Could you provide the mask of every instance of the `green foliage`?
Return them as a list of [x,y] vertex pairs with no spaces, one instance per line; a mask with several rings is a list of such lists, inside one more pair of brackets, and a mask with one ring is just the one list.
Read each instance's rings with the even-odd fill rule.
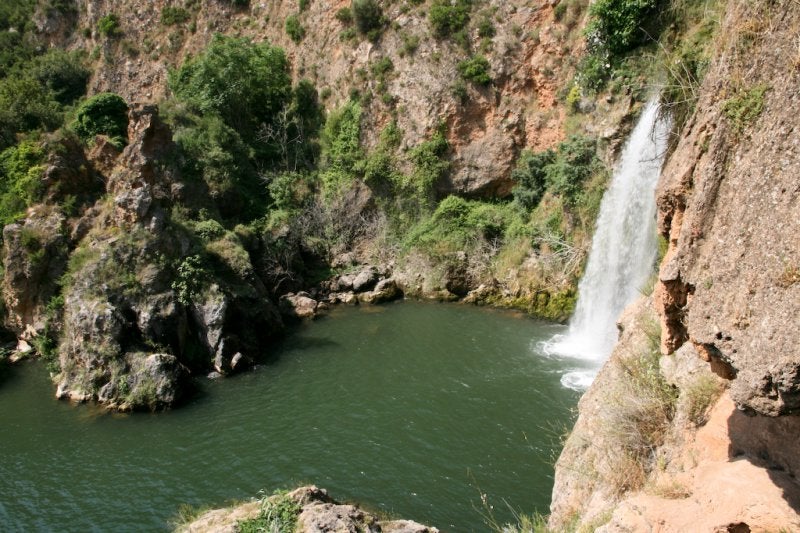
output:
[[386,24],[386,19],[380,6],[377,0],[352,0],[351,7],[353,17],[357,29],[361,34],[365,35],[371,40],[377,40]]
[[29,76],[10,76],[0,81],[0,149],[14,144],[18,133],[53,129],[59,126],[64,118],[61,109],[55,100],[53,94],[45,88],[36,80]]
[[250,39],[230,37],[217,34],[203,53],[187,61],[176,71],[170,72],[169,87],[176,97],[187,104],[192,111],[202,114],[209,113],[218,113],[225,123],[244,136],[255,136],[261,124],[272,124],[277,114],[288,102],[291,97],[291,83],[288,61],[283,50],[265,43],[253,43]]
[[431,139],[416,146],[410,151],[409,156],[414,168],[408,183],[410,190],[414,191],[417,201],[423,204],[429,203],[432,199],[435,186],[439,181],[445,177],[450,168],[450,163],[445,157],[449,147],[442,128],[434,133]]
[[440,256],[460,250],[469,249],[479,242],[502,240],[508,227],[517,216],[507,204],[495,204],[468,200],[455,196],[449,196],[440,202],[432,216],[419,223],[409,234],[405,245],[426,251],[433,256]]
[[596,154],[596,142],[592,139],[577,136],[573,136],[559,145],[556,150],[547,150],[539,153],[523,152],[511,177],[518,183],[512,192],[517,204],[526,210],[534,209],[548,191],[562,198],[567,205],[576,205],[586,195],[585,184],[590,177],[599,171],[602,166]]
[[188,115],[177,129],[174,138],[183,156],[183,167],[187,176],[201,178],[207,185],[212,197],[218,202],[225,213],[236,213],[247,218],[256,217],[263,211],[258,205],[259,201],[260,184],[253,162],[253,151],[243,140],[238,132],[227,124],[217,115],[212,113],[204,116]]
[[187,10],[181,7],[166,6],[162,8],[161,15],[161,23],[166,26],[182,24],[190,20],[191,16]]
[[590,4],[589,12],[590,20],[586,30],[586,45],[587,53],[580,62],[577,78],[582,88],[594,93],[602,89],[611,77],[623,74],[625,57],[634,49],[658,36],[663,21],[657,8],[660,0],[634,0],[622,2],[615,0],[599,0]]
[[546,168],[554,162],[556,154],[554,150],[547,150],[536,154],[526,150],[521,154],[516,167],[512,172],[511,177],[517,184],[512,193],[517,204],[527,211],[536,207],[539,203],[546,190],[548,180]]
[[102,35],[110,38],[119,36],[121,33],[119,19],[116,14],[112,13],[104,16],[99,19],[97,23],[97,30]]
[[303,39],[305,35],[305,30],[299,20],[298,15],[291,15],[286,18],[285,23],[285,30],[294,43],[300,43]]
[[180,161],[186,175],[203,179],[225,219],[250,220],[263,216],[269,208],[269,194],[265,186],[276,174],[297,172],[314,167],[318,152],[317,137],[323,118],[316,89],[308,80],[301,80],[292,89],[288,63],[283,51],[266,43],[256,44],[246,39],[215,36],[208,48],[201,54],[170,75],[170,86],[178,101],[167,102],[163,110],[166,120],[172,124],[181,156]]
[[588,29],[588,33],[598,40],[614,55],[620,55],[639,45],[649,37],[644,28],[650,26],[650,20],[658,4],[658,0],[628,0],[624,1],[612,0],[597,0],[591,4],[590,13],[592,20]]
[[298,7],[300,12],[306,11],[309,6],[311,0],[299,0],[298,3]]
[[310,175],[306,173],[288,171],[276,173],[271,175],[267,186],[273,207],[280,210],[290,210],[300,207],[306,200],[310,196],[312,179]]
[[85,68],[79,52],[67,52],[54,48],[38,56],[39,50],[27,46],[34,42],[30,36],[21,36],[18,41],[8,42],[4,33],[0,32],[0,75],[6,76],[0,80],[0,149],[16,143],[16,134],[38,130],[51,130],[61,125],[63,118],[63,106],[70,104],[84,93],[89,73]]
[[199,254],[183,258],[176,266],[176,275],[172,285],[172,289],[177,295],[179,301],[185,305],[189,305],[200,296],[205,285],[207,276],[207,270]]
[[84,65],[82,53],[78,52],[68,52],[54,47],[41,56],[36,57],[25,72],[39,82],[46,92],[49,91],[58,103],[64,105],[72,104],[84,94],[90,73]]
[[402,57],[406,55],[413,56],[416,52],[419,47],[420,39],[418,35],[404,32],[401,32],[401,38],[403,42],[403,45],[398,54]]
[[6,31],[12,28],[19,32],[23,31],[31,22],[30,18],[32,15],[37,3],[35,0],[8,0],[0,4],[0,31]]
[[722,106],[722,110],[725,115],[730,121],[734,132],[738,135],[742,133],[746,127],[755,121],[762,112],[764,105],[764,96],[769,87],[763,84],[759,84],[748,89],[741,89],[732,97],[726,100]]
[[278,491],[271,496],[262,498],[259,516],[253,519],[239,521],[236,526],[237,533],[283,532],[294,532],[298,517],[302,509],[299,503],[288,496],[286,492]]
[[711,375],[705,374],[700,374],[687,386],[685,390],[687,408],[687,415],[690,421],[699,426],[706,423],[709,409],[721,394],[723,389],[718,379]]
[[82,102],[76,111],[76,117],[73,127],[76,133],[86,142],[93,140],[96,135],[106,135],[119,144],[125,144],[127,140],[128,116],[128,105],[122,97],[114,93],[100,93]]
[[489,85],[492,80],[490,73],[490,64],[484,56],[476,55],[466,60],[462,61],[458,64],[459,72],[463,79],[479,85]]
[[194,230],[203,240],[208,241],[218,238],[225,234],[225,229],[217,220],[211,219],[208,219],[197,222],[194,227]]
[[481,18],[478,24],[478,35],[482,38],[492,39],[496,34],[496,30],[493,22],[490,16],[485,16]]
[[40,143],[28,140],[0,152],[0,225],[5,225],[23,216],[26,208],[41,199],[42,189],[41,177],[44,170],[45,155]]
[[354,18],[352,9],[349,7],[342,7],[335,13],[335,18],[343,24],[348,25],[353,23]]
[[564,198],[567,203],[574,204],[579,198],[584,184],[597,168],[598,164],[596,153],[596,143],[594,139],[577,136],[572,136],[558,146],[555,160],[546,168],[548,189]]
[[471,5],[470,0],[456,0],[455,4],[447,0],[434,0],[430,7],[428,17],[435,36],[443,38],[453,35],[464,30],[469,22]]
[[359,103],[352,100],[329,115],[324,127],[321,138],[323,149],[323,169],[322,178],[327,187],[335,189],[343,183],[349,182],[360,172],[364,157],[364,153],[360,146],[361,118],[361,107]]

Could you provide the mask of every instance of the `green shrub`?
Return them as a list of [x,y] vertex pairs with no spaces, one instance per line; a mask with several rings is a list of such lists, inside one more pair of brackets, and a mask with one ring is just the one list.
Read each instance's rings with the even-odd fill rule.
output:
[[577,136],[572,136],[558,146],[555,160],[546,167],[548,189],[564,198],[567,203],[573,204],[577,202],[583,189],[583,184],[597,169],[598,161],[596,153],[596,143],[593,139]]
[[351,180],[359,173],[363,164],[364,154],[360,146],[361,120],[361,105],[356,101],[352,100],[339,109],[330,113],[324,127],[321,138],[323,149],[323,178],[327,185],[337,185]]
[[469,22],[470,4],[469,0],[456,0],[455,4],[447,0],[434,0],[430,7],[428,17],[435,36],[443,38],[453,35],[465,29]]
[[486,38],[490,39],[494,37],[496,33],[496,29],[492,20],[489,16],[485,16],[479,21],[478,26],[478,35],[482,38]]
[[196,223],[194,229],[197,234],[204,240],[208,241],[213,240],[224,235],[225,229],[217,220],[211,219],[203,220]]
[[450,163],[445,157],[449,146],[445,137],[444,131],[440,128],[431,139],[416,146],[410,152],[409,157],[414,166],[413,172],[410,176],[410,185],[416,196],[418,202],[425,204],[431,201],[436,184],[445,177],[450,168]]
[[591,21],[588,30],[588,34],[597,40],[610,51],[612,55],[620,55],[639,45],[648,38],[648,32],[644,29],[652,25],[650,21],[658,4],[658,0],[628,0],[624,1],[612,0],[597,0],[590,5]]
[[202,117],[192,116],[176,131],[174,138],[184,158],[184,172],[186,176],[202,179],[226,216],[237,214],[246,218],[259,216],[265,208],[259,197],[259,193],[263,193],[259,178],[254,166],[252,149],[245,143],[239,133],[228,125],[217,115],[210,114]]
[[169,86],[175,96],[188,104],[193,111],[201,113],[217,112],[226,123],[244,136],[255,136],[262,124],[272,124],[279,111],[287,104],[291,96],[291,83],[288,61],[283,50],[265,43],[253,43],[250,39],[230,37],[217,34],[203,53],[187,61],[169,76]]
[[495,204],[468,200],[455,196],[449,196],[441,201],[432,215],[418,224],[409,234],[405,245],[421,249],[434,256],[440,256],[455,251],[469,249],[481,242],[502,240],[507,229],[516,216],[507,204]]
[[45,88],[50,91],[57,102],[63,105],[71,104],[81,97],[85,93],[90,71],[84,66],[83,55],[79,52],[69,52],[56,48],[51,48],[44,54],[35,58],[26,71]]
[[524,210],[531,210],[538,205],[546,190],[547,184],[547,173],[546,168],[554,162],[556,153],[552,149],[537,153],[527,151],[523,152],[518,160],[516,167],[512,172],[511,177],[517,184],[512,191],[515,200]]
[[[517,183],[512,192],[516,203],[525,210],[535,209],[547,191],[560,197],[567,206],[574,206],[588,194],[585,185],[588,179],[599,171],[603,167],[596,155],[596,143],[593,139],[577,136],[573,136],[558,145],[557,150],[547,150],[537,153],[526,151],[521,154],[516,167],[512,172],[512,177]],[[583,208],[591,210],[591,205]]]
[[63,122],[63,114],[51,91],[44,87],[36,80],[29,76],[11,76],[0,81],[0,148],[4,148],[15,144],[18,133],[40,130],[49,130],[57,127]]
[[298,3],[298,7],[300,12],[302,12],[306,10],[309,6],[310,2],[310,0],[299,0]]
[[730,121],[734,131],[737,135],[742,133],[746,127],[757,119],[764,107],[764,96],[769,87],[766,85],[762,84],[746,89],[739,90],[733,97],[726,100],[722,106],[722,110],[725,115]]
[[172,288],[177,295],[179,301],[185,305],[189,305],[201,295],[208,273],[199,254],[183,258],[175,267],[176,275],[172,284]]
[[490,64],[484,56],[476,55],[466,60],[462,61],[458,64],[458,69],[463,79],[479,85],[489,85],[492,80],[490,73]]
[[379,37],[386,22],[382,9],[376,0],[352,0],[351,8],[356,27],[360,33],[365,35],[371,40],[375,40]]
[[301,24],[298,17],[295,15],[291,15],[286,18],[285,23],[285,30],[294,43],[300,43],[303,39],[305,35],[305,30]]
[[337,20],[346,25],[352,24],[354,19],[353,18],[353,12],[351,8],[347,7],[342,7],[336,12],[335,17]]
[[116,14],[112,13],[104,16],[99,19],[97,23],[97,29],[100,34],[107,37],[115,37],[121,34],[119,19]]
[[23,216],[26,208],[40,200],[43,191],[41,178],[44,171],[45,154],[39,142],[27,140],[0,153],[0,225],[5,225]]
[[178,25],[186,22],[191,19],[190,13],[185,9],[181,7],[166,6],[162,8],[161,15],[161,23],[166,26]]
[[128,117],[128,106],[122,97],[114,93],[100,93],[82,102],[76,111],[76,117],[73,127],[76,133],[86,142],[93,140],[96,135],[106,135],[123,145],[127,140]]
[[401,32],[401,38],[403,42],[403,46],[398,54],[402,57],[406,55],[413,56],[419,47],[420,39],[418,35]]
[[236,524],[236,532],[241,533],[280,532],[291,532],[295,530],[298,517],[302,509],[300,505],[284,492],[279,491],[268,497],[264,497],[261,501],[261,508],[257,518],[240,521]]

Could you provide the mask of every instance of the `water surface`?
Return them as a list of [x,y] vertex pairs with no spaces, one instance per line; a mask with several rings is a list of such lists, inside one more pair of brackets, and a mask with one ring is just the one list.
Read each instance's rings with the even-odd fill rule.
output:
[[579,395],[559,385],[563,363],[540,355],[538,344],[564,329],[559,326],[534,321],[515,314],[463,306],[403,302],[379,307],[338,308],[327,318],[302,326],[279,345],[264,349],[276,355],[273,361],[245,374],[218,381],[199,380],[200,393],[185,406],[162,414],[113,415],[91,405],[76,406],[56,401],[42,365],[28,362],[11,368],[0,380],[0,531],[153,531],[168,529],[167,521],[181,503],[216,506],[255,495],[259,491],[315,482],[338,499],[347,499],[452,531],[486,531],[482,493],[500,522],[513,519],[511,510],[547,512],[552,484],[552,465],[558,434],[568,422]]

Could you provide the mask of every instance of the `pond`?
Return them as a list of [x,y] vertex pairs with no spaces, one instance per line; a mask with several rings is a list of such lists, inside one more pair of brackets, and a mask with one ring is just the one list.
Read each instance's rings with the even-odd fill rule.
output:
[[199,394],[180,408],[158,414],[110,414],[93,405],[76,406],[53,400],[53,388],[40,363],[23,363],[7,369],[0,382],[0,531],[163,531],[180,505],[218,506],[265,491],[311,483],[325,488],[336,499],[357,501],[370,508],[433,525],[445,531],[486,531],[488,514],[500,522],[513,521],[514,512],[548,512],[554,463],[560,435],[568,425],[580,394],[560,386],[565,362],[544,357],[538,344],[565,330],[562,326],[531,320],[515,313],[465,306],[404,301],[384,306],[334,309],[327,317],[298,327],[284,340],[266,349],[272,361],[246,373],[222,380],[198,379]]

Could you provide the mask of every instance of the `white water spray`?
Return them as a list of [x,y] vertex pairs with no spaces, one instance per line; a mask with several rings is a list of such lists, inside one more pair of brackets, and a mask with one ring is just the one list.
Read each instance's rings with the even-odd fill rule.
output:
[[561,381],[564,386],[577,390],[588,388],[605,359],[610,355],[617,338],[616,321],[625,306],[632,302],[651,274],[657,250],[655,222],[656,215],[655,188],[663,161],[669,128],[669,121],[659,117],[658,104],[652,99],[646,106],[623,151],[609,187],[603,197],[585,273],[579,284],[578,302],[567,333],[556,337],[544,345],[544,351],[550,355],[586,361],[582,368],[575,369],[563,375]]

